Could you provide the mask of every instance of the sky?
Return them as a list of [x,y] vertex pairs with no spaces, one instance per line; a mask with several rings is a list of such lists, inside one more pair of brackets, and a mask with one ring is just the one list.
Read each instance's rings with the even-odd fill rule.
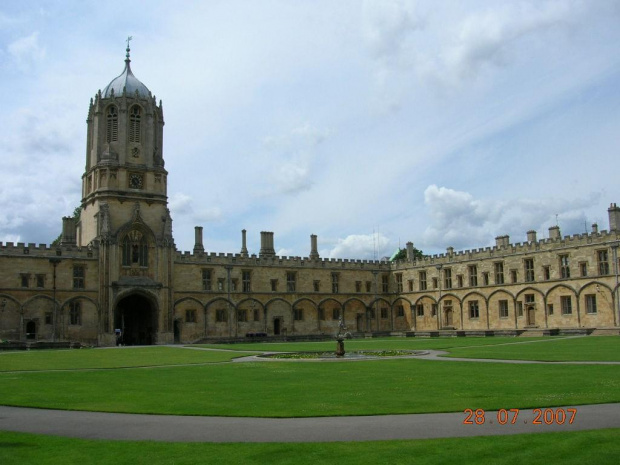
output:
[[81,178],[85,167],[86,119],[90,99],[123,71],[126,40],[131,35],[132,71],[163,104],[165,122],[163,154],[168,172],[168,195],[177,249],[192,250],[195,225],[203,226],[206,251],[239,253],[242,228],[247,230],[249,253],[260,252],[260,231],[273,231],[277,255],[308,257],[311,234],[318,234],[319,255],[326,258],[374,259],[389,255],[409,241],[426,254],[444,253],[449,246],[462,251],[494,245],[496,236],[509,234],[511,243],[525,242],[527,230],[536,230],[540,239],[548,237],[548,228],[559,224],[562,235],[585,233],[595,223],[608,230],[607,207],[620,199],[620,184],[615,177],[620,172],[620,0],[494,1],[334,0],[72,1],[3,0],[0,9],[0,241],[51,243],[61,231],[61,217],[70,215],[81,200]]

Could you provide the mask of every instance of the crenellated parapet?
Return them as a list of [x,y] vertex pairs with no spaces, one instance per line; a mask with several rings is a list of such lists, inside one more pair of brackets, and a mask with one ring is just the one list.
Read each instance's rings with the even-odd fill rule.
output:
[[37,258],[46,258],[59,257],[85,259],[92,258],[97,258],[97,249],[82,247],[78,247],[74,245],[64,245],[60,246],[43,244],[27,243],[0,242],[0,256],[27,256]]

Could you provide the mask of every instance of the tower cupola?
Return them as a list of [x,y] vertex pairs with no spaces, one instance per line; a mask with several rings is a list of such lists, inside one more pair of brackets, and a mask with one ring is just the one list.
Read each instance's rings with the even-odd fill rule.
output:
[[130,65],[130,55],[129,40],[126,50],[125,68],[122,73],[111,81],[103,90],[101,96],[104,98],[109,98],[115,96],[119,96],[124,93],[129,96],[135,96],[146,99],[151,97],[151,93],[145,85],[133,75]]

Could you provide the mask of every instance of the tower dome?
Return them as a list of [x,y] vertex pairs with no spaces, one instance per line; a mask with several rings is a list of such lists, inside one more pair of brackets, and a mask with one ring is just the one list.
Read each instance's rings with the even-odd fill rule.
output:
[[112,95],[121,96],[125,90],[127,96],[133,96],[137,94],[139,98],[151,98],[151,93],[145,85],[133,75],[130,66],[130,54],[129,41],[126,51],[125,67],[122,73],[111,81],[102,91],[102,98],[108,98],[114,96]]

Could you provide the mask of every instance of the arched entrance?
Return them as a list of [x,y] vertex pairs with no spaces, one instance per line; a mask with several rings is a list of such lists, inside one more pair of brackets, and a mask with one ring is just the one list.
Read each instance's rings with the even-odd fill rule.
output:
[[122,333],[121,341],[123,345],[150,345],[156,343],[157,325],[157,312],[154,304],[147,298],[139,294],[133,294],[124,298],[118,302],[115,312],[115,328],[121,329]]

